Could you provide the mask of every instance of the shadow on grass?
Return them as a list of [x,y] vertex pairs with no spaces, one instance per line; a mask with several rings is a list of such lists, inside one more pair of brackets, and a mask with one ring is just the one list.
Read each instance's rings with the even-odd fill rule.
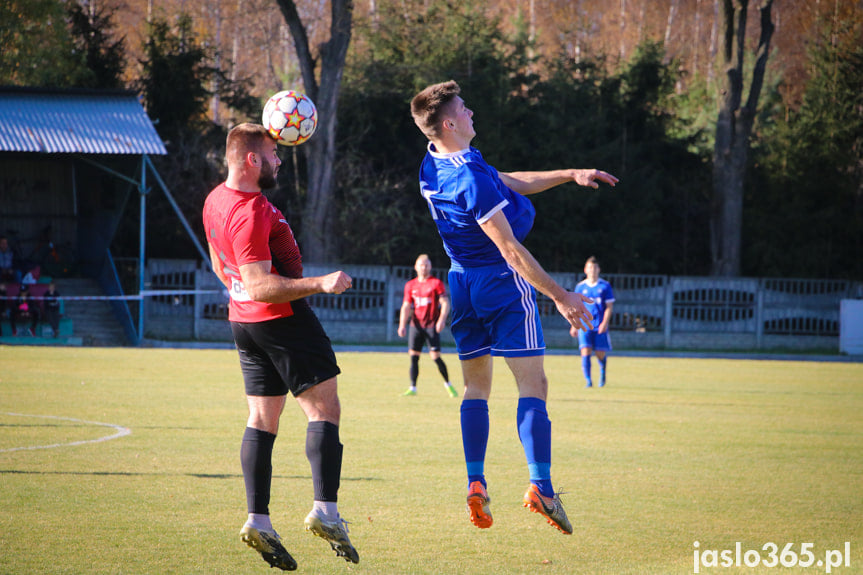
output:
[[0,423],[0,427],[53,427],[92,427],[92,424],[68,422],[69,423]]
[[[92,427],[95,425],[90,422],[69,422],[65,423],[61,422],[52,422],[50,423],[0,423],[0,428],[41,428],[45,427],[52,428],[73,428]],[[209,429],[209,428],[185,426],[136,426],[132,427],[137,430],[155,429],[162,430],[178,430],[185,431]]]
[[[235,473],[229,474],[183,473],[137,472],[109,471],[35,471],[8,469],[0,469],[0,475],[59,475],[82,476],[107,476],[130,477],[167,477],[172,476],[176,477],[183,476],[204,479],[232,479],[243,478],[242,474]],[[372,481],[385,481],[378,477],[341,477],[341,481],[355,482]],[[294,479],[312,480],[311,475],[284,475],[274,474],[273,479]]]

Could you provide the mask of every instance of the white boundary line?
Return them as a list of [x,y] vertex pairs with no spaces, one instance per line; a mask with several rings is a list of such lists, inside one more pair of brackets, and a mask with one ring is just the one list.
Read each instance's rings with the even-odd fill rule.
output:
[[73,441],[74,442],[22,447],[17,447],[4,449],[0,449],[0,453],[5,452],[10,452],[27,450],[46,449],[103,442],[132,434],[130,429],[119,425],[88,421],[74,418],[46,415],[37,415],[13,413],[6,412],[2,415],[21,417],[27,417],[49,419],[69,421],[86,424],[113,428],[118,431],[111,435],[89,440]]

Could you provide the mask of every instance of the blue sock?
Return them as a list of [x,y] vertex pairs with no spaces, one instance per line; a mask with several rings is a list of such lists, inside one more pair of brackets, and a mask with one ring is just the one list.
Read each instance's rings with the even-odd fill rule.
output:
[[582,356],[582,368],[585,379],[589,382],[591,381],[591,359],[590,355],[585,355],[587,356]]
[[601,381],[603,382],[605,381],[606,369],[607,356],[605,356],[601,359],[597,359],[600,366],[600,371]]
[[475,481],[481,481],[483,485],[487,486],[484,474],[484,463],[489,434],[489,417],[487,400],[478,399],[467,399],[462,401],[460,413],[463,444],[469,484]]
[[547,497],[553,497],[554,493],[550,476],[551,450],[551,423],[547,414],[545,401],[537,398],[523,397],[518,401],[517,416],[518,432],[527,460],[530,476],[530,481],[537,486],[542,494]]

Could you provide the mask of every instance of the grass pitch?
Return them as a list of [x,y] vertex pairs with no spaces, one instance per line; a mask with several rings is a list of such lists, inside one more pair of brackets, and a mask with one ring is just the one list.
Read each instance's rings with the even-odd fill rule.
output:
[[[303,531],[301,522],[311,506],[312,486],[304,450],[305,422],[299,407],[289,401],[275,449],[271,514],[285,544],[305,573],[446,574],[693,573],[693,551],[734,549],[737,542],[768,557],[763,545],[812,543],[816,561],[850,541],[850,567],[833,568],[834,573],[863,573],[863,364],[609,357],[609,386],[585,390],[577,356],[547,356],[546,367],[550,382],[549,412],[553,423],[553,477],[574,526],[574,536],[564,536],[520,505],[529,478],[515,427],[516,388],[502,361],[496,364],[496,380],[490,404],[491,434],[486,467],[495,525],[482,531],[470,525],[465,509],[466,482],[459,429],[459,401],[448,398],[432,361],[422,356],[418,397],[403,397],[409,364],[405,353],[341,353],[342,442],[346,445],[339,505],[362,561],[355,567],[336,557],[325,542]],[[237,534],[245,519],[245,499],[238,455],[246,411],[236,353],[228,350],[187,350],[0,347],[0,574],[212,574],[273,573],[258,555],[241,543]],[[700,568],[701,573],[823,573],[827,568],[760,567]],[[445,355],[452,377],[461,392],[458,359]],[[100,442],[120,430],[127,427],[132,434]]]

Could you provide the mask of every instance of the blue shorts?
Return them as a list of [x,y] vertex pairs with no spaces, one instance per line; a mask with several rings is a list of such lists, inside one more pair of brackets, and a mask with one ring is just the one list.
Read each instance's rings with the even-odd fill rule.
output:
[[487,355],[507,357],[523,357],[544,355],[545,345],[536,302],[536,293],[533,287],[506,264],[478,268],[460,268],[453,266],[448,275],[449,285],[453,311],[451,329],[460,359],[465,360]]
[[596,351],[600,351],[607,352],[612,350],[611,342],[608,331],[601,334],[596,330],[585,331],[580,329],[578,332],[579,349],[587,347],[591,348]]

